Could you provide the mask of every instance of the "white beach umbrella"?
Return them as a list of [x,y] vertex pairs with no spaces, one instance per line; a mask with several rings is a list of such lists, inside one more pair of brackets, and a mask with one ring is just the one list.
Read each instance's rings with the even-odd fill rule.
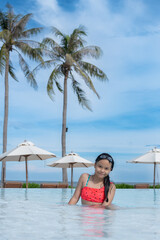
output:
[[73,187],[73,168],[76,167],[87,167],[87,168],[95,165],[93,164],[95,163],[90,162],[90,161],[83,158],[78,155],[78,154],[72,152],[70,153],[58,160],[48,164],[47,165],[51,167],[66,168],[71,168],[71,187]]
[[28,188],[28,170],[27,161],[30,160],[44,160],[50,158],[56,157],[56,155],[43,149],[36,147],[33,143],[28,141],[23,141],[25,142],[20,143],[17,147],[11,150],[0,155],[0,161],[4,161],[2,160],[9,161],[17,161],[22,162],[20,161],[25,161],[26,167],[26,188]]
[[127,161],[127,162],[132,163],[137,163],[150,164],[154,164],[154,173],[153,182],[153,186],[155,189],[155,176],[156,168],[156,164],[160,164],[160,149],[159,149],[155,147],[155,148],[143,155],[131,161]]

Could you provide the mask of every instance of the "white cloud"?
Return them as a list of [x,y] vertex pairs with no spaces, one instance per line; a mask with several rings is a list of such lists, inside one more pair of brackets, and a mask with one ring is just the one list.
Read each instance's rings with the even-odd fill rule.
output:
[[[37,0],[34,16],[37,21],[47,27],[51,25],[58,27],[63,32],[70,32],[80,24],[86,25],[88,32],[88,36],[87,40],[89,44],[95,44],[101,46],[104,53],[102,58],[95,63],[106,72],[109,78],[109,83],[101,83],[95,81],[96,90],[102,95],[100,101],[86,88],[87,96],[91,101],[91,105],[93,109],[93,114],[86,110],[81,109],[77,102],[76,96],[72,94],[69,89],[68,119],[72,120],[95,119],[101,119],[102,116],[107,118],[125,112],[130,111],[131,108],[136,109],[139,104],[135,101],[133,105],[125,104],[126,99],[124,93],[130,90],[138,90],[160,88],[160,83],[158,79],[159,74],[151,72],[140,76],[132,76],[127,69],[138,64],[141,68],[146,61],[150,61],[158,65],[160,62],[157,50],[159,43],[157,36],[142,37],[137,36],[136,25],[140,31],[140,26],[134,22],[137,19],[143,19],[147,10],[143,1],[124,1],[122,11],[113,12],[109,7],[108,2],[103,0],[97,1],[86,1],[82,0],[78,3],[74,12],[68,12],[61,8],[56,0],[46,0],[48,1]],[[25,105],[26,111],[30,112],[30,105],[33,110],[42,119],[46,118],[61,119],[61,107],[56,108],[57,105],[62,107],[62,95],[57,92],[55,98],[55,103],[51,102],[46,93],[46,85],[50,70],[46,71],[41,71],[37,76],[37,80],[40,88],[37,93],[26,84],[22,73],[18,72],[20,83],[14,83],[13,94],[11,88],[11,105],[21,108]],[[154,78],[151,82],[151,74],[154,74]],[[74,105],[71,103],[74,98]],[[145,25],[146,28],[151,26]],[[25,96],[26,90],[28,94]]]
[[[34,14],[35,20],[46,27],[55,26],[65,33],[71,33],[73,29],[81,24],[86,26],[88,34],[86,39],[89,45],[97,45],[101,47],[103,51],[103,55],[101,59],[93,62],[105,71],[109,79],[109,83],[101,83],[95,80],[95,86],[101,97],[99,101],[93,93],[86,89],[87,95],[91,102],[93,112],[85,111],[78,105],[76,97],[68,86],[68,122],[85,122],[103,120],[109,119],[113,116],[117,118],[121,115],[140,110],[143,104],[156,104],[159,100],[158,94],[152,99],[145,101],[148,97],[148,91],[153,91],[160,88],[160,83],[159,78],[160,74],[159,43],[160,38],[159,31],[160,21],[154,22],[148,21],[149,7],[145,1],[121,1],[123,6],[115,12],[110,8],[108,0],[81,0],[77,3],[74,11],[66,11],[58,5],[57,0],[36,0],[36,7],[34,12],[30,9]],[[62,95],[56,91],[55,101],[53,104],[46,93],[46,84],[50,70],[40,71],[37,75],[37,80],[39,84],[39,89],[36,93],[26,82],[21,72],[17,71],[20,81],[19,83],[12,82],[10,86],[10,117],[9,122],[13,121],[22,123],[27,122],[34,123],[42,121],[52,120],[61,123],[62,117]],[[67,142],[68,150],[83,151],[99,151],[107,148],[111,151],[127,152],[143,152],[144,145],[160,142],[158,133],[160,129],[154,130],[150,129],[144,130],[112,130],[93,129],[90,123],[87,131],[81,132],[77,130],[69,130],[67,137]],[[9,135],[9,143],[13,145],[24,140],[24,137],[40,145],[60,151],[61,146],[60,143],[61,134],[57,126],[49,128],[42,126],[37,129],[31,128],[20,131]],[[145,96],[136,99],[134,94],[138,91],[143,93],[147,92]],[[3,104],[3,97],[1,94],[0,100]],[[4,83],[0,82],[1,90]],[[50,34],[45,31],[44,35]],[[133,91],[129,97],[129,93]],[[25,120],[23,119],[25,114]]]
[[[58,6],[57,1],[47,1],[47,3],[44,7],[44,1],[38,0],[37,5],[38,10],[34,14],[36,19],[41,23],[47,26],[52,25],[57,27],[64,32],[70,32],[81,23],[86,26],[88,30],[88,36],[87,40],[89,44],[93,44],[98,45],[102,48],[104,53],[101,60],[96,62],[107,74],[109,78],[109,83],[99,84],[97,80],[95,84],[97,91],[102,95],[102,99],[99,102],[94,95],[87,91],[88,96],[91,101],[94,111],[91,115],[89,112],[81,110],[75,102],[74,111],[72,111],[73,105],[69,105],[68,110],[69,118],[76,120],[75,115],[82,118],[94,118],[96,119],[103,115],[104,117],[104,107],[105,105],[107,110],[105,116],[119,114],[120,110],[122,112],[130,111],[130,106],[126,105],[123,105],[123,101],[121,101],[123,92],[130,90],[140,90],[145,88],[149,89],[160,88],[160,83],[157,78],[160,74],[152,71],[152,69],[146,74],[139,76],[132,76],[130,72],[127,72],[127,68],[134,66],[136,72],[136,66],[142,68],[145,63],[159,64],[160,62],[157,50],[159,42],[156,36],[140,36],[142,23],[137,25],[137,18],[141,23],[143,19],[148,11],[146,6],[143,1],[124,1],[122,10],[116,13],[111,11],[107,2],[103,0],[99,1],[88,1],[80,0],[74,12],[68,12]],[[142,28],[151,29],[151,26],[146,24]],[[152,74],[154,74],[154,79],[150,81]],[[135,108],[137,108],[138,103],[135,101]],[[111,101],[114,105],[110,107]],[[69,95],[73,96],[71,92]]]

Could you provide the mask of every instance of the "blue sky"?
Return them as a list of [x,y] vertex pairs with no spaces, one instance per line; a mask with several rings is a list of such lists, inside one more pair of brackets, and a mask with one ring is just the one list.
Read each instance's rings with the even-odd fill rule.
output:
[[[74,151],[92,161],[100,152],[109,152],[115,159],[115,168],[112,174],[113,180],[130,182],[141,181],[152,181],[153,175],[153,166],[147,165],[128,164],[126,161],[144,153],[160,143],[160,77],[160,18],[159,14],[160,4],[158,0],[79,0],[75,1],[55,0],[18,0],[6,1],[2,0],[0,9],[4,10],[7,1],[13,6],[16,13],[33,13],[33,18],[28,27],[41,26],[46,29],[38,36],[38,41],[47,36],[53,37],[49,31],[49,26],[55,26],[65,33],[70,34],[72,30],[81,24],[86,27],[88,35],[86,39],[89,45],[99,45],[103,51],[101,59],[93,62],[107,73],[109,81],[105,83],[93,79],[96,88],[101,97],[100,100],[83,85],[92,106],[92,113],[78,106],[76,97],[72,92],[69,83],[68,88],[69,95],[68,104],[67,125],[69,130],[67,134],[67,152]],[[57,90],[54,103],[48,98],[46,91],[46,84],[51,70],[40,71],[37,75],[38,91],[33,90],[27,83],[18,66],[18,58],[13,54],[12,59],[15,65],[19,84],[10,78],[10,85],[8,143],[8,150],[13,148],[25,139],[33,142],[38,146],[56,153],[57,157],[61,157],[61,133],[62,111],[62,95]],[[29,180],[61,180],[61,170],[46,167],[49,160],[42,162],[35,161],[29,162]],[[7,179],[14,179],[25,180],[24,163],[7,163]],[[0,143],[2,149],[2,135],[4,87],[3,77],[1,77],[0,86],[1,91],[0,100],[1,107],[0,116],[1,126],[0,130],[1,138]],[[87,169],[75,169],[74,179],[78,180],[79,175]],[[34,63],[30,63],[31,68],[36,65]],[[93,168],[88,170],[93,173]]]

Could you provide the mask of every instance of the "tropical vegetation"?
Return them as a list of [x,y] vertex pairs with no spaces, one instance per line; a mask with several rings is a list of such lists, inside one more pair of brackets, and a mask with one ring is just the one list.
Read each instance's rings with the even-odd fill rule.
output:
[[[9,71],[14,80],[16,78],[13,72],[11,60],[10,58],[12,53],[15,52],[18,56],[19,60],[19,64],[26,78],[32,87],[37,88],[37,84],[33,74],[32,74],[26,61],[23,56],[27,56],[30,60],[39,61],[43,62],[41,51],[39,47],[37,42],[30,39],[31,36],[38,34],[41,30],[41,28],[35,28],[27,29],[26,26],[33,14],[27,14],[23,16],[21,15],[15,15],[13,9],[10,5],[7,5],[7,12],[0,11],[0,41],[1,45],[0,50],[0,57],[1,73],[3,68],[5,72],[5,107],[4,114],[3,137],[3,152],[7,152],[7,139],[8,117],[9,91],[9,81],[8,77]],[[6,174],[6,164],[3,160],[2,167],[2,176],[1,174],[2,187],[5,180]]]
[[[97,79],[104,82],[107,78],[106,74],[102,70],[92,63],[85,61],[87,58],[97,59],[101,56],[102,52],[98,46],[87,46],[84,38],[87,34],[85,29],[82,25],[72,31],[71,35],[66,35],[56,28],[52,26],[52,32],[57,40],[50,38],[44,38],[41,44],[30,38],[42,31],[42,28],[34,28],[28,29],[27,25],[31,19],[32,15],[31,13],[25,15],[15,14],[12,7],[8,4],[6,12],[0,11],[0,75],[4,74],[5,86],[4,120],[3,129],[3,152],[7,151],[8,114],[9,104],[9,75],[18,82],[15,74],[11,58],[13,52],[18,55],[20,68],[23,72],[25,77],[31,86],[36,89],[37,87],[35,76],[36,71],[42,68],[52,68],[47,84],[47,92],[52,100],[55,93],[55,85],[59,91],[63,93],[63,105],[62,128],[62,135],[61,139],[62,151],[62,156],[66,155],[66,133],[67,129],[66,125],[67,117],[67,103],[68,95],[67,90],[68,82],[70,81],[73,91],[76,95],[81,106],[91,110],[90,104],[83,87],[84,84],[92,90],[99,99],[99,95],[94,87],[93,80]],[[5,181],[6,175],[6,163],[2,162],[2,171],[1,178],[2,186]],[[28,60],[33,60],[40,63],[33,71],[31,71],[27,62]],[[67,170],[63,168],[63,182],[68,182],[67,174]],[[43,57],[48,60],[43,61]],[[27,61],[24,57],[27,57]]]
[[116,188],[119,189],[130,189],[134,188],[134,185],[123,183],[119,183],[115,184]]
[[[40,188],[40,184],[39,184],[32,182],[33,183],[28,183],[28,188]],[[26,183],[23,183],[22,188],[26,188]]]
[[[135,189],[135,185],[133,184],[120,183],[116,183],[115,185],[117,189]],[[33,183],[28,183],[28,188],[40,188],[40,184],[39,184],[32,182]],[[25,183],[21,186],[24,188],[26,188],[26,183]],[[155,188],[158,189],[160,188],[160,185],[156,185]],[[149,188],[153,188],[153,185],[150,185]],[[69,188],[71,188],[70,184],[68,187]]]
[[[52,31],[53,35],[61,40],[58,42],[51,38],[45,38],[42,42],[42,46],[44,54],[49,58],[43,63],[41,63],[34,69],[33,74],[39,69],[49,67],[53,67],[47,84],[47,89],[48,95],[52,98],[55,93],[55,85],[59,91],[63,93],[63,109],[62,132],[61,142],[62,146],[62,156],[65,156],[66,152],[66,131],[67,109],[67,97],[68,99],[67,90],[68,81],[69,79],[74,93],[77,95],[78,101],[81,106],[91,110],[88,99],[87,100],[85,92],[82,87],[81,80],[96,94],[99,99],[99,95],[96,90],[93,83],[93,79],[96,78],[104,82],[107,78],[106,74],[99,68],[93,64],[85,61],[86,58],[90,58],[97,59],[101,56],[102,52],[98,46],[86,46],[85,42],[84,37],[87,36],[84,26],[79,26],[78,28],[74,29],[71,35],[66,35],[56,28],[52,26]],[[63,182],[67,182],[67,170],[63,168]]]

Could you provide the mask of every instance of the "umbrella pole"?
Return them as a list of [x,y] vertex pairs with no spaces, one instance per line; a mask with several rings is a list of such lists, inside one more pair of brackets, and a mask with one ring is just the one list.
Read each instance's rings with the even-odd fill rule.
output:
[[153,187],[155,190],[155,179],[156,167],[156,163],[154,161],[154,176]]
[[73,188],[73,164],[71,164],[71,188]]
[[28,188],[28,169],[27,160],[27,156],[25,157],[26,171],[26,188]]

